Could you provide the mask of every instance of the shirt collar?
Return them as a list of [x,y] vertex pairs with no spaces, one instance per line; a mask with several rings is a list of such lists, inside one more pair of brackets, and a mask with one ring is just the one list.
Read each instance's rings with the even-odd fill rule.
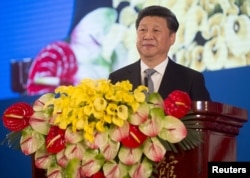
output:
[[[156,73],[158,73],[162,75],[164,74],[166,67],[168,63],[168,60],[170,59],[166,58],[165,60],[153,68],[158,72]],[[141,59],[140,65],[141,67],[141,71],[142,77],[144,72],[144,71],[149,68]]]

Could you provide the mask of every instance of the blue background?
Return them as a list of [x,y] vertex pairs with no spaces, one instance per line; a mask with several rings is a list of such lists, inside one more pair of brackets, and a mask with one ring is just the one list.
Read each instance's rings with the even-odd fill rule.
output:
[[[23,99],[18,93],[13,93],[11,89],[10,70],[10,59],[20,59],[28,57],[34,57],[39,51],[42,48],[52,41],[64,39],[67,37],[73,23],[73,17],[74,1],[64,0],[48,0],[36,1],[32,0],[14,1],[5,1],[1,1],[0,8],[0,37],[1,41],[0,46],[0,80],[1,84],[0,107],[0,114],[14,101]],[[215,101],[243,108],[249,111],[250,109],[250,66],[214,71],[208,71],[204,72],[207,87],[210,92],[213,101]],[[6,146],[0,146],[0,174],[2,178],[15,178],[21,176],[27,178],[31,177],[31,161],[29,157],[24,155],[19,151],[10,149]],[[237,161],[250,161],[250,155],[248,151],[250,148],[250,142],[249,138],[250,132],[250,123],[246,122],[240,131],[240,135],[236,138],[238,142]],[[0,141],[2,141],[8,132],[3,126],[1,121],[0,123]],[[28,100],[31,102],[36,98],[32,97]],[[95,3],[91,0],[91,4]]]

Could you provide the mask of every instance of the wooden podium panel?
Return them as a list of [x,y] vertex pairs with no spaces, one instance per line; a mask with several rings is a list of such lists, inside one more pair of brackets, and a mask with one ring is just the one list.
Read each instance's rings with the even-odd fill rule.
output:
[[175,153],[171,152],[167,152],[166,157],[165,156],[166,161],[158,167],[158,175],[155,177],[164,178],[207,178],[208,170],[208,162],[212,161],[219,162],[236,161],[236,156],[237,148],[236,137],[239,133],[240,129],[247,120],[247,111],[239,108],[224,104],[213,102],[202,101],[192,102],[192,112],[186,116],[187,122],[191,127],[201,134],[203,141],[199,146],[194,149],[186,151]]
[[[200,134],[201,134],[203,141],[199,146],[194,149],[186,151],[181,151],[177,153],[167,152],[165,159],[162,163],[158,168],[158,174],[154,177],[165,178],[207,178],[208,162],[213,161],[236,161],[236,152],[237,150],[236,137],[239,133],[240,129],[247,120],[247,111],[243,109],[220,103],[215,102],[201,101],[197,101],[192,103],[192,112],[186,116],[187,122],[189,126]],[[32,167],[32,171],[33,178],[46,178],[45,171],[40,169],[35,168],[33,161]]]

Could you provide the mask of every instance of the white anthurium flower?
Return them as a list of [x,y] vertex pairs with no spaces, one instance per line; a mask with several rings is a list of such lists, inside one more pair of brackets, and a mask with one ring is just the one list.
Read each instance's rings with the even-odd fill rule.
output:
[[204,47],[204,56],[203,56],[205,64],[206,64],[208,70],[217,70],[222,69],[227,61],[228,51],[227,47],[223,38],[221,37],[215,37],[206,43]]
[[143,159],[142,163],[138,163],[133,165],[129,171],[129,174],[131,178],[147,178],[151,176],[153,169],[152,165],[148,159]]
[[185,19],[185,27],[184,42],[187,47],[194,39],[198,31],[201,31],[205,29],[207,25],[207,14],[200,6],[196,5],[197,6],[194,6],[190,9],[189,10]]
[[45,94],[40,97],[34,102],[33,109],[35,111],[44,111],[44,110],[47,106],[47,105],[51,103],[52,98],[54,98],[55,94],[53,93],[47,93]]
[[114,127],[109,129],[108,131],[111,139],[115,141],[119,142],[123,139],[129,136],[129,124],[128,122],[124,122],[124,125],[121,127]]
[[208,40],[209,39],[213,37],[222,36],[224,37],[225,36],[224,32],[224,28],[223,25],[225,22],[225,15],[221,13],[215,13],[217,14],[213,14],[208,20],[208,23],[207,28],[203,31],[202,32],[202,36],[206,39]]
[[32,128],[36,131],[41,134],[46,135],[48,134],[48,131],[50,126],[48,121],[49,119],[45,116],[43,112],[34,112],[32,116],[30,118],[29,123]]
[[62,150],[56,154],[56,160],[59,166],[62,166],[60,167],[65,168],[69,161],[69,159],[65,156],[64,152],[65,154],[65,149]]
[[108,132],[104,131],[106,132],[97,132],[95,135],[95,137],[94,142],[86,142],[87,146],[92,149],[97,149],[104,146],[104,145],[108,144],[109,137],[108,136]]
[[217,2],[219,3],[221,8],[222,8],[223,13],[227,15],[229,14],[231,15],[235,15],[239,13],[239,9],[237,5],[235,4],[235,0],[221,0]]
[[147,157],[149,159],[152,161],[156,162],[160,162],[163,158],[166,153],[166,149],[165,148],[156,137],[152,137],[152,138],[146,140],[144,144],[143,151],[143,152]]
[[143,123],[139,125],[139,130],[144,134],[148,136],[153,137],[157,135],[161,131],[162,127],[163,119],[165,115],[164,114],[163,110],[159,108],[152,108],[150,111],[150,117]]
[[39,149],[36,153],[35,151],[35,164],[37,168],[44,169],[48,169],[51,165],[55,163],[55,156],[51,154],[48,153],[44,147],[43,149]]
[[182,141],[187,135],[187,130],[183,122],[179,119],[173,116],[165,116],[165,122],[163,122],[163,128],[159,134],[157,135],[164,140],[166,140],[171,143],[176,143]]
[[158,93],[151,93],[148,98],[148,102],[150,103],[150,107],[153,108],[157,107],[163,109],[164,109],[164,102],[160,94]]
[[20,142],[22,152],[26,155],[29,155],[35,152],[42,147],[45,143],[45,139],[43,135],[35,131],[30,127],[26,127],[22,132],[22,134]]
[[148,104],[146,103],[142,103],[144,104],[141,104],[135,113],[130,116],[128,120],[129,122],[130,123],[134,125],[139,125],[147,120],[149,116],[149,110],[150,108]]
[[77,143],[75,144],[68,144],[66,148],[65,147],[65,151],[64,153],[67,159],[70,159],[68,160],[75,158],[82,159],[82,158],[84,155],[86,151],[86,149],[83,145],[82,143]]
[[64,178],[64,174],[62,168],[60,167],[50,167],[49,169],[48,167],[47,174],[47,178]]
[[121,163],[117,164],[117,163],[113,161],[110,161],[106,162],[103,166],[103,170],[105,177],[106,178],[121,178],[127,175],[128,173],[126,166],[125,166],[122,164]]
[[191,57],[190,59],[192,59],[190,67],[197,70],[201,72],[205,70],[206,69],[206,65],[204,61],[204,55],[203,57],[204,51],[204,47],[199,45],[194,45],[193,49],[191,51],[190,49]]
[[131,149],[132,148],[123,147],[123,145],[120,149],[118,156],[120,161],[124,164],[127,165],[132,165],[140,161],[140,160],[142,156],[143,151],[142,150],[140,147]]
[[226,21],[225,28],[225,39],[228,47],[234,56],[240,56],[244,55],[248,52],[250,51],[250,21],[249,17],[245,15],[241,15],[237,16],[238,15],[229,15]]
[[87,151],[84,155],[84,160],[82,162],[80,170],[81,174],[82,175],[89,177],[90,177],[94,174],[98,172],[101,168],[104,162],[104,159],[99,158],[98,160],[97,155],[99,154],[98,151],[94,150],[90,150],[92,151]]
[[105,158],[105,159],[109,161],[110,160],[114,159],[116,157],[120,147],[120,142],[116,142],[110,139],[109,139],[107,144],[102,146],[101,148],[100,146],[100,151]]
[[71,127],[68,127],[65,132],[65,136],[63,137],[65,137],[65,141],[69,143],[74,144],[79,142],[83,140],[83,136],[82,138],[83,133],[79,131],[74,132]]

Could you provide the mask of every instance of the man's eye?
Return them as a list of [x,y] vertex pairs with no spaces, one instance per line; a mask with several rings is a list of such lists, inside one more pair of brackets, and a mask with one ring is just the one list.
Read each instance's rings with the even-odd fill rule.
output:
[[142,28],[140,29],[138,30],[140,31],[145,31],[147,29]]

